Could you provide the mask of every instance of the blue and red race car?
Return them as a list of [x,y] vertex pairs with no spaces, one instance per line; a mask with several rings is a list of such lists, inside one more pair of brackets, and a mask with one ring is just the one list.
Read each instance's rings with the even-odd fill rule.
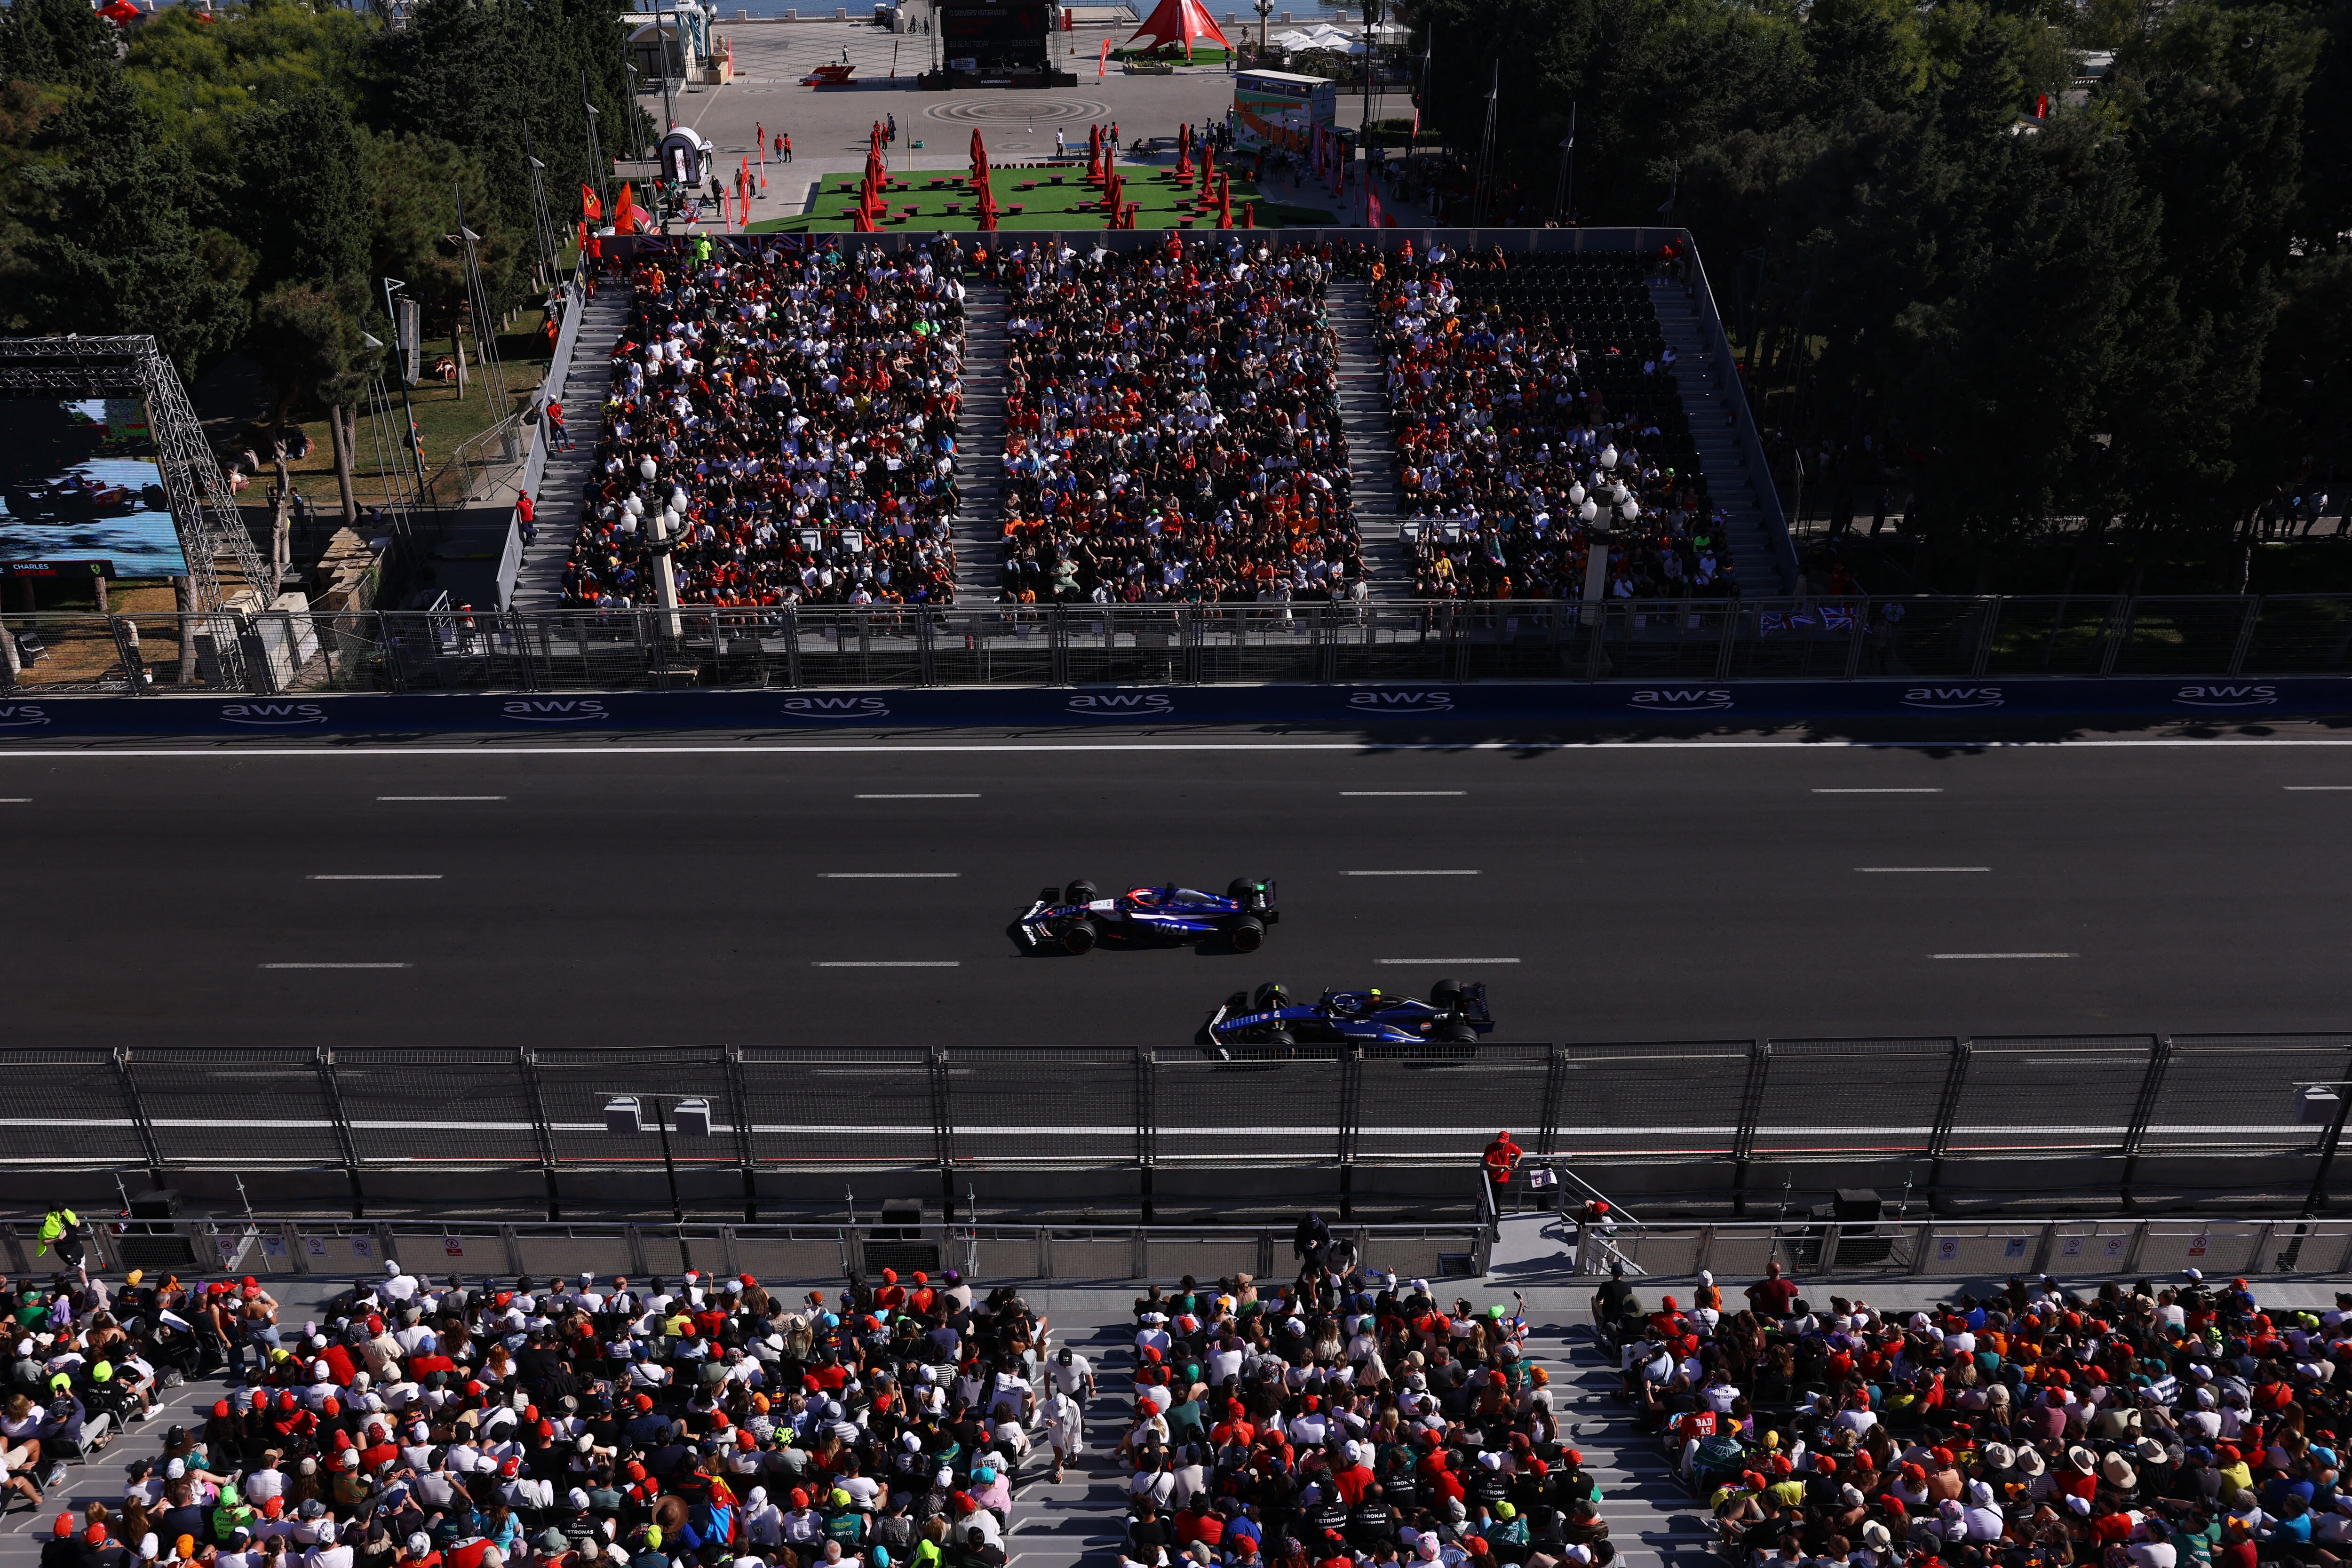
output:
[[1381,990],[1327,991],[1312,1004],[1296,1005],[1277,982],[1260,985],[1255,994],[1234,992],[1210,1019],[1206,1031],[1211,1043],[1224,1058],[1329,1054],[1332,1047],[1361,1047],[1370,1055],[1468,1055],[1480,1037],[1495,1029],[1484,984],[1441,979],[1432,988],[1428,1001]]
[[1221,935],[1238,952],[1253,952],[1262,944],[1267,926],[1279,921],[1273,880],[1235,879],[1222,897],[1172,884],[1132,888],[1124,893],[1104,898],[1091,881],[1075,879],[1063,889],[1045,888],[1016,924],[1023,944],[1033,950],[1054,946],[1072,954],[1085,954],[1099,942],[1133,944],[1180,943]]

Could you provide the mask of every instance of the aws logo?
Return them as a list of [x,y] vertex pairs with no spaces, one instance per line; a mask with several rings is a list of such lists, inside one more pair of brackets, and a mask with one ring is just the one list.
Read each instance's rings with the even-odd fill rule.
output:
[[52,721],[38,704],[19,703],[0,705],[0,728],[35,727],[49,724]]
[[1906,689],[1900,700],[1901,705],[1916,709],[1938,710],[1978,710],[2002,706],[2006,700],[2003,691],[2000,687],[1962,687],[1958,688],[1917,688]]
[[224,705],[220,711],[222,721],[243,725],[278,727],[314,725],[325,723],[329,715],[324,708],[317,703],[276,703],[257,702]]
[[2242,709],[2274,705],[2278,699],[2275,686],[2264,684],[2249,685],[2196,685],[2180,688],[2174,700],[2179,704],[2206,708]]
[[1726,710],[1734,706],[1733,693],[1726,689],[1643,689],[1632,693],[1628,705],[1651,710],[1675,711]]
[[610,717],[604,704],[598,700],[520,700],[504,703],[500,710],[508,720],[530,723],[566,724],[604,721]]
[[1172,713],[1175,705],[1166,694],[1153,693],[1114,693],[1083,694],[1071,698],[1066,704],[1066,711],[1077,716],[1094,718],[1117,718],[1155,716]]
[[1382,711],[1432,712],[1450,711],[1454,707],[1452,693],[1444,690],[1398,691],[1381,690],[1363,690],[1351,693],[1346,701],[1349,707],[1361,710]]
[[782,706],[783,711],[795,717],[826,719],[877,719],[888,716],[889,707],[884,700],[875,697],[813,697],[787,698]]

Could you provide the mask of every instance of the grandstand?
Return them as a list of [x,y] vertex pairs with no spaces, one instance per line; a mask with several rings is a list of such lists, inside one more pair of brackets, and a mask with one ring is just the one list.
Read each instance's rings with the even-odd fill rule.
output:
[[[653,541],[624,517],[633,502],[681,500],[683,535],[668,553],[679,604],[759,609],[788,605],[1244,602],[1424,597],[1704,597],[1779,591],[1786,541],[1715,317],[1684,237],[1663,264],[1648,231],[1421,233],[1378,252],[1351,232],[1280,235],[1013,237],[970,276],[961,237],[895,235],[803,251],[796,237],[722,245],[716,268],[697,274],[651,241],[620,259],[590,325],[609,331],[614,292],[635,290],[611,360],[617,378],[593,456],[551,468],[542,518],[581,517],[582,532],[559,569],[545,550],[525,568],[522,602],[614,609],[656,602]],[[690,473],[640,484],[627,472],[682,432]],[[1607,574],[1590,584],[1591,541],[1604,500],[1615,528]],[[917,351],[871,391],[853,374]],[[860,320],[873,302],[848,299],[868,286],[888,297],[887,320]],[[767,456],[796,414],[792,452]]]

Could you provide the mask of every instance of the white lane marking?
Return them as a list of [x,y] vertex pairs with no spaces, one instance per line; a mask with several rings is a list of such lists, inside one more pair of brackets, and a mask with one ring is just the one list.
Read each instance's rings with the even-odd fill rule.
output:
[[1990,868],[1982,866],[1953,866],[1949,867],[1858,867],[1853,868],[1858,872],[1872,874],[1904,873],[1977,873],[1989,872]]
[[2352,785],[2326,785],[2325,786],[2283,786],[2287,792],[2294,793],[2339,792],[2352,791]]
[[960,877],[960,873],[945,872],[837,872],[818,874],[823,879],[952,879]]
[[898,968],[946,968],[960,967],[960,961],[821,961],[814,963],[814,967],[834,969]]
[[862,800],[917,800],[938,799],[977,799],[982,797],[978,792],[965,793],[860,794],[854,797]]
[[2079,957],[2077,953],[2062,952],[1943,952],[1927,955],[1933,960],[1983,960],[2066,959]]
[[1342,874],[1351,877],[1475,877],[1482,873],[1475,869],[1369,869],[1348,871]]
[[1832,795],[1898,795],[1943,793],[1942,787],[1876,787],[1823,788],[1816,787],[1811,793]]
[[290,963],[267,963],[258,966],[265,970],[405,970],[415,966],[409,963],[325,963],[294,962]]
[[1461,790],[1402,790],[1385,791],[1343,790],[1339,792],[1342,797],[1358,798],[1454,797],[1466,795],[1467,792]]
[[1394,966],[1445,965],[1517,964],[1522,961],[1515,957],[1475,957],[1471,958],[1414,958],[1383,959],[1376,961],[1379,964]]
[[0,804],[31,804],[33,797],[0,797]]
[[[558,743],[524,746],[401,746],[299,747],[222,745],[213,747],[0,749],[0,763],[14,758],[169,760],[194,758],[307,757],[593,757],[644,755],[801,755],[1187,752],[1347,753],[1352,755],[1381,752],[1522,753],[1539,752],[1624,752],[1692,750],[1745,752],[1809,751],[1899,752],[1964,749],[1979,752],[2082,749],[2252,749],[2352,747],[2352,738],[2244,737],[2024,741],[1986,738],[1937,741],[1509,741],[1451,742],[1045,742],[955,744],[909,743],[838,744],[637,745],[602,742],[592,747]],[[1463,794],[1467,792],[1341,792],[1345,794]]]
[[377,796],[379,802],[491,802],[507,800],[506,795],[396,795]]
[[444,874],[311,874],[306,879],[327,881],[425,881],[444,879]]

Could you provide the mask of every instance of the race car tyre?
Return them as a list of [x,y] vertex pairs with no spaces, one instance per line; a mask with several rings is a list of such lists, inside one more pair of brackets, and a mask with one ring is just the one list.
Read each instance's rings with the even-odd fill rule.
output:
[[1469,1023],[1458,1019],[1446,1022],[1436,1026],[1434,1037],[1439,1042],[1450,1044],[1475,1044],[1477,1037],[1476,1031]]
[[1265,934],[1265,923],[1254,917],[1244,916],[1234,922],[1227,930],[1232,944],[1236,951],[1245,952],[1256,951],[1261,945]]
[[1268,982],[1261,984],[1255,993],[1254,1010],[1260,1011],[1273,1010],[1288,1005],[1289,998],[1286,988],[1281,983]]
[[1442,1009],[1451,1009],[1459,1005],[1463,998],[1461,984],[1450,977],[1437,980],[1431,989],[1430,1002],[1433,1006]]
[[1081,919],[1072,922],[1062,933],[1061,940],[1065,950],[1073,954],[1083,954],[1090,951],[1096,944],[1099,933],[1096,922],[1090,919]]
[[1100,896],[1095,885],[1090,881],[1084,879],[1076,879],[1068,884],[1063,895],[1063,902],[1076,904],[1092,902]]
[[1267,1030],[1265,1034],[1264,1038],[1265,1044],[1280,1047],[1290,1047],[1296,1044],[1295,1037],[1287,1029],[1277,1027]]

